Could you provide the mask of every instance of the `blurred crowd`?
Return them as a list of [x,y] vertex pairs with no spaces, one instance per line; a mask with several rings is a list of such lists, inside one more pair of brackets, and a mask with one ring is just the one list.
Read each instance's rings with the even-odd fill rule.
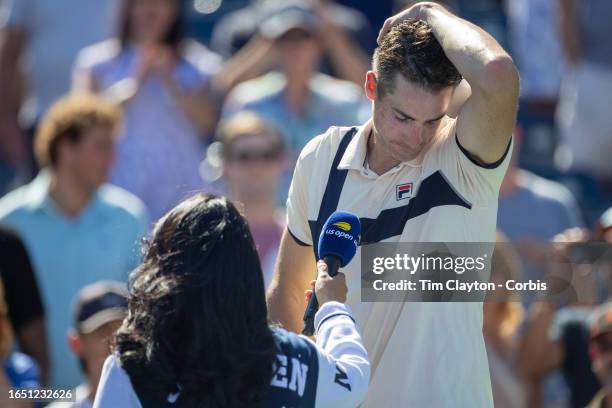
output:
[[[371,109],[362,89],[378,30],[388,15],[414,2],[397,0],[360,1],[354,0],[95,0],[0,0],[0,295],[0,387],[77,387],[77,407],[91,406],[110,339],[126,312],[125,283],[140,258],[142,245],[157,218],[194,192],[219,192],[240,203],[256,241],[266,284],[270,282],[285,218],[284,207],[295,161],[305,143],[331,126],[360,125],[369,119]],[[543,279],[549,257],[580,253],[588,258],[570,294],[553,303],[531,297],[486,303],[484,328],[497,407],[583,407],[590,403],[603,404],[605,386],[612,387],[612,310],[609,303],[612,261],[599,253],[588,253],[588,242],[612,242],[612,187],[612,119],[609,108],[612,85],[612,4],[607,0],[450,0],[442,2],[461,16],[487,29],[510,51],[521,73],[522,92],[512,165],[501,187],[498,218],[500,241],[513,244],[498,251],[492,279]]]

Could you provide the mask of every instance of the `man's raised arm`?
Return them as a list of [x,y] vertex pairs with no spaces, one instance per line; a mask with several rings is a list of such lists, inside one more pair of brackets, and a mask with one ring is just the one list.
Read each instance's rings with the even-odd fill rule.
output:
[[511,58],[493,37],[480,28],[452,14],[443,7],[434,3],[421,2],[387,20],[379,36],[379,41],[392,26],[408,18],[415,18],[427,22],[432,28],[433,33],[447,56],[471,87],[471,95],[459,113],[457,125],[457,132],[461,145],[485,164],[493,163],[500,159],[506,150],[510,136],[515,126],[519,92],[519,79],[518,72]]

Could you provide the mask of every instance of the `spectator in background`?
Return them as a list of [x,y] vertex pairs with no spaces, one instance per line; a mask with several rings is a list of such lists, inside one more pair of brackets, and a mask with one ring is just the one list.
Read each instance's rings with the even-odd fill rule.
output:
[[[522,147],[521,133],[516,132],[514,136],[514,154],[500,189],[497,227],[515,246],[524,261],[523,275],[524,281],[542,279],[545,273],[541,259],[546,259],[550,241],[558,234],[569,228],[584,226],[574,198],[569,190],[559,183],[545,179],[518,167],[519,153]],[[529,407],[551,407],[563,404],[567,397],[568,391],[560,373],[554,370],[541,378],[533,375],[530,387],[539,389],[530,393]],[[535,300],[533,291],[524,291],[520,299],[523,308],[529,310]],[[540,395],[540,385],[542,390]]]
[[0,277],[6,289],[5,298],[8,309],[8,316],[20,350],[35,359],[41,371],[41,383],[46,384],[48,376],[48,344],[43,303],[41,297],[38,284],[27,252],[19,236],[13,230],[0,226]]
[[591,327],[589,343],[589,352],[593,371],[595,372],[601,384],[601,388],[587,408],[603,408],[612,406],[612,303],[608,302],[596,310]]
[[[519,328],[523,318],[523,309],[517,292],[502,289],[488,292],[483,307],[483,330],[491,377],[494,406],[505,408],[524,408],[526,401],[526,390],[517,365],[517,349],[519,337]],[[517,254],[502,235],[498,233],[491,266],[491,275],[490,282],[503,286],[508,280],[522,281],[520,261]]]
[[199,175],[199,165],[203,157],[203,140],[214,128],[217,112],[210,101],[208,91],[211,79],[220,66],[219,57],[193,41],[183,38],[179,0],[123,0],[120,29],[114,38],[87,48],[80,52],[76,63],[74,82],[75,89],[99,92],[121,103],[125,112],[125,121],[117,149],[117,157],[110,175],[111,182],[133,193],[143,200],[155,220],[188,195],[209,188]]
[[92,408],[105,359],[110,353],[111,340],[127,313],[127,291],[123,283],[112,281],[99,281],[82,288],[78,293],[75,299],[74,327],[69,334],[70,348],[78,359],[86,379],[86,383],[81,384],[75,391],[76,397],[75,402],[68,404],[61,402],[51,404],[46,408]]
[[[321,37],[324,47],[323,71],[340,78],[354,82],[358,85],[362,86],[364,73],[368,68],[368,58],[366,54],[370,54],[373,50],[375,45],[375,35],[365,15],[355,9],[343,6],[332,0],[297,0],[292,3],[312,8],[326,24],[321,27],[324,31]],[[227,59],[248,44],[252,43],[252,39],[262,38],[258,35],[259,24],[270,14],[270,6],[279,0],[253,0],[245,7],[241,8],[222,17],[215,26],[212,34],[211,43],[212,48]],[[276,58],[269,58],[269,66],[273,66]]]
[[[498,213],[498,228],[509,240],[518,245],[519,250],[528,250],[547,245],[553,237],[569,228],[582,227],[583,223],[576,201],[570,191],[559,183],[538,176],[518,167],[517,161],[523,142],[522,135],[517,131],[514,136],[514,153],[509,167],[501,186]],[[538,279],[532,266],[526,269],[526,279]],[[523,299],[525,306],[529,305],[530,299]]]
[[264,286],[267,288],[271,280],[281,237],[285,224],[285,214],[283,209],[277,207],[279,181],[286,166],[285,146],[282,136],[255,114],[243,111],[220,126],[219,136],[223,149],[224,177],[230,195],[234,201],[243,203],[243,211],[256,245],[264,275]]
[[41,166],[46,166],[32,182],[10,193],[0,200],[0,223],[14,228],[21,236],[31,257],[43,297],[50,337],[51,363],[51,386],[56,387],[72,387],[81,380],[80,372],[65,343],[65,335],[71,324],[69,316],[70,302],[79,289],[89,283],[103,279],[126,280],[128,272],[139,262],[138,241],[145,234],[147,219],[145,207],[136,197],[112,185],[104,185],[113,158],[115,133],[119,125],[120,114],[116,106],[101,98],[91,95],[69,95],[54,104],[42,121],[35,140],[36,154]]
[[8,399],[8,389],[27,388],[35,389],[40,388],[39,372],[35,362],[32,358],[24,354],[12,351],[13,334],[6,304],[4,300],[5,291],[1,281],[0,282],[0,361],[2,365],[0,372],[0,389],[3,393],[0,397],[0,405],[4,408],[29,408],[34,407],[32,403],[28,401]]
[[550,171],[555,165],[553,157],[556,145],[555,124],[555,113],[564,66],[563,56],[558,28],[558,0],[506,0],[505,5],[508,18],[508,36],[512,55],[517,65],[521,78],[521,95],[518,121],[525,135],[523,148],[519,162],[531,169],[545,170]]
[[[260,35],[273,40],[280,58],[280,72],[272,72],[260,77],[240,84],[229,94],[224,110],[223,118],[228,118],[240,110],[252,110],[280,130],[285,139],[291,161],[295,160],[300,151],[313,136],[322,133],[332,125],[347,125],[364,122],[369,112],[369,107],[360,88],[348,82],[338,80],[318,72],[318,68],[321,57],[325,39],[321,30],[322,20],[312,8],[303,2],[285,1],[274,1],[269,3],[268,17],[261,22]],[[280,192],[280,203],[285,201],[292,173],[286,171],[283,180],[283,186]]]
[[[575,272],[568,275],[571,279],[570,284],[553,299],[557,305],[550,302],[537,302],[532,305],[523,331],[521,364],[523,373],[531,380],[531,406],[536,407],[544,406],[540,401],[540,380],[555,370],[561,370],[570,391],[569,407],[582,408],[592,400],[600,387],[596,376],[591,367],[588,351],[589,345],[589,333],[593,308],[600,302],[610,297],[611,271],[610,257],[598,253],[602,249],[609,254],[609,247],[601,244],[612,242],[612,222],[604,213],[593,232],[576,228],[565,231],[554,238],[558,245],[556,252],[562,254],[564,259],[573,259],[575,269],[581,263],[589,269],[581,269],[579,274]],[[588,242],[597,244],[590,247],[596,251],[587,251],[585,246]],[[557,270],[562,263],[557,262],[552,264]],[[555,311],[555,306],[564,305],[559,309]]]
[[7,0],[5,10],[0,10],[0,17],[6,11],[6,21],[0,21],[0,72],[0,174],[0,195],[6,191],[7,183],[17,170],[22,173],[32,171],[28,168],[31,137],[24,136],[24,130],[32,131],[39,119],[53,102],[68,91],[70,86],[70,68],[78,51],[85,46],[102,40],[109,35],[114,25],[117,0],[97,0],[94,7],[90,2],[79,0]]
[[566,152],[572,155],[572,165],[575,170],[587,172],[608,183],[612,182],[612,161],[609,156],[612,149],[612,123],[610,119],[609,98],[612,93],[612,26],[612,7],[609,0],[560,0],[561,32],[565,54],[572,72],[564,78],[557,114],[557,119]]

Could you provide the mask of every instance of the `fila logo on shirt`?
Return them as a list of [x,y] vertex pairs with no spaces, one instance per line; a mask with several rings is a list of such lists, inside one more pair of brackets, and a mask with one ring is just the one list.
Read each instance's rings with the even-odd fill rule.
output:
[[412,196],[413,183],[404,183],[406,184],[402,184],[396,185],[396,200],[399,201],[403,200],[408,199]]

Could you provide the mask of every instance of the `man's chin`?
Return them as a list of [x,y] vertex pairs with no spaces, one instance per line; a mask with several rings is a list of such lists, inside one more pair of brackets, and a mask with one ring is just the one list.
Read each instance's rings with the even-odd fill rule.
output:
[[411,161],[417,158],[421,155],[422,150],[418,150],[420,151],[402,152],[402,154],[399,154],[394,157],[395,159],[401,162],[406,162]]

